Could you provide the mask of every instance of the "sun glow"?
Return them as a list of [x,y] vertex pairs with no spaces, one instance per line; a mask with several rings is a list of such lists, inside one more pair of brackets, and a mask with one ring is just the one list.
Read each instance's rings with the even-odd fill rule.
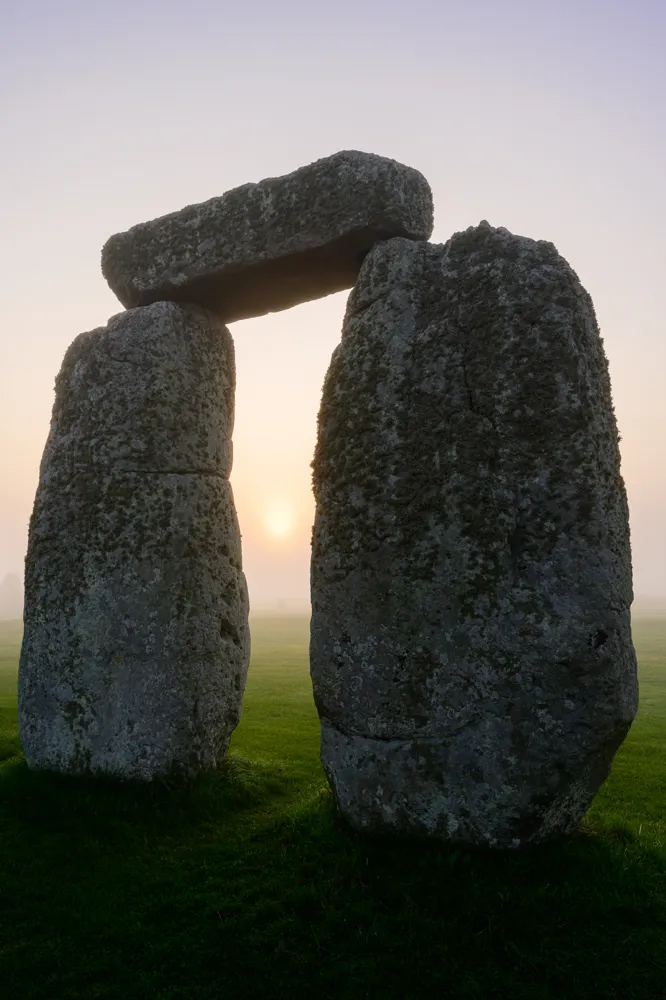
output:
[[292,534],[295,527],[296,520],[293,511],[285,505],[275,504],[265,512],[264,518],[264,522],[267,532],[272,538],[279,539],[283,539]]

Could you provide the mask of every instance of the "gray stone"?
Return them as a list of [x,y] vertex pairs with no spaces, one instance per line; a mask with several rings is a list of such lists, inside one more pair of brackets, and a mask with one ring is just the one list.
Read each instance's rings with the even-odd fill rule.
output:
[[637,710],[637,672],[630,630],[632,591],[628,518],[607,364],[590,297],[552,244],[521,238],[483,222],[438,246],[395,239],[376,246],[366,259],[348,304],[341,343],[333,354],[323,391],[313,472],[316,505],[311,572],[311,674],[322,727],[322,761],[341,811],[354,827],[371,833],[436,837],[501,849],[535,843],[574,832],[604,778]]
[[73,773],[98,772],[145,780],[175,771],[187,775],[213,768],[223,757],[239,717],[249,658],[248,597],[241,561],[240,534],[229,480],[235,385],[234,351],[230,334],[218,319],[200,308],[163,302],[115,316],[107,326],[80,335],[68,349],[56,382],[56,396],[30,528],[25,581],[25,630],[19,669],[19,730],[29,767]]
[[226,322],[259,316],[353,286],[363,257],[375,242],[394,236],[428,239],[433,225],[432,195],[426,179],[416,170],[386,158],[357,151],[343,151],[283,176],[241,186],[203,203],[137,226],[108,240],[102,251],[102,271],[111,288],[126,308],[159,300],[192,301],[215,311]]

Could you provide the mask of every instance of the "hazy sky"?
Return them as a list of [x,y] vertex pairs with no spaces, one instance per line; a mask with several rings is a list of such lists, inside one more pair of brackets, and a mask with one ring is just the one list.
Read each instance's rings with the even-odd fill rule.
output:
[[[79,332],[102,325],[122,308],[100,275],[100,249],[110,234],[244,183],[283,173],[340,149],[359,149],[393,157],[421,169],[433,188],[436,211],[434,242],[483,219],[522,235],[553,241],[593,297],[609,360],[630,506],[636,595],[666,596],[666,334],[663,303],[666,225],[666,4],[661,0],[560,0],[556,5],[529,0],[443,0],[306,2],[253,0],[0,0],[0,282],[0,469],[0,573],[22,571],[27,529],[53,398],[53,383],[66,348]],[[232,481],[243,535],[244,557],[253,605],[308,599],[310,530],[313,516],[310,471],[322,381],[340,332],[347,292],[288,311],[233,325],[237,365],[237,404]],[[279,539],[270,531],[291,528]]]

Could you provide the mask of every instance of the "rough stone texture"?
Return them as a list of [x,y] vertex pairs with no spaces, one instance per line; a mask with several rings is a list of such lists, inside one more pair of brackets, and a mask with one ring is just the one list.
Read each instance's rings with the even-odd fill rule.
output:
[[241,564],[240,534],[230,484],[235,378],[233,342],[226,327],[201,308],[162,302],[115,316],[107,326],[78,336],[67,352],[58,379],[50,433],[42,461],[26,559],[25,630],[19,669],[19,730],[29,766],[68,772],[104,772],[126,778],[148,779],[172,771],[188,774],[214,767],[224,755],[239,717],[249,658],[248,595]]
[[628,519],[607,365],[591,299],[552,244],[521,238],[483,223],[438,246],[395,239],[377,246],[366,259],[348,304],[341,344],[334,352],[323,390],[313,476],[316,505],[312,558],[311,673],[322,726],[322,761],[342,812],[356,828],[374,833],[429,835],[497,849],[540,842],[574,831],[603,780],[637,710],[636,662],[630,634],[631,573]]
[[387,158],[356,151],[343,151],[283,176],[244,185],[216,198],[130,229],[109,239],[102,251],[102,271],[113,291],[127,308],[159,300],[192,301],[215,311],[226,322],[262,315],[353,286],[363,257],[376,241],[396,236],[427,240],[433,225],[432,195],[426,179],[417,171]]

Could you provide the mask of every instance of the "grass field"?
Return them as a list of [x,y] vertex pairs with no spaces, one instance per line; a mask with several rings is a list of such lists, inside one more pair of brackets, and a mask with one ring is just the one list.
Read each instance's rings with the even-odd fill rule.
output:
[[229,759],[219,774],[201,779],[192,788],[61,779],[29,772],[21,755],[16,726],[16,674],[20,635],[19,623],[0,623],[0,995],[4,1000],[121,998],[154,1000],[312,997],[316,1000],[460,998],[663,1000],[666,988],[666,620],[637,620],[633,628],[640,661],[641,701],[639,715],[578,835],[559,846],[500,856],[436,846],[375,843],[359,839],[338,820],[318,759],[318,725],[307,672],[308,620],[284,618],[252,621],[253,653],[241,724],[234,735]]

